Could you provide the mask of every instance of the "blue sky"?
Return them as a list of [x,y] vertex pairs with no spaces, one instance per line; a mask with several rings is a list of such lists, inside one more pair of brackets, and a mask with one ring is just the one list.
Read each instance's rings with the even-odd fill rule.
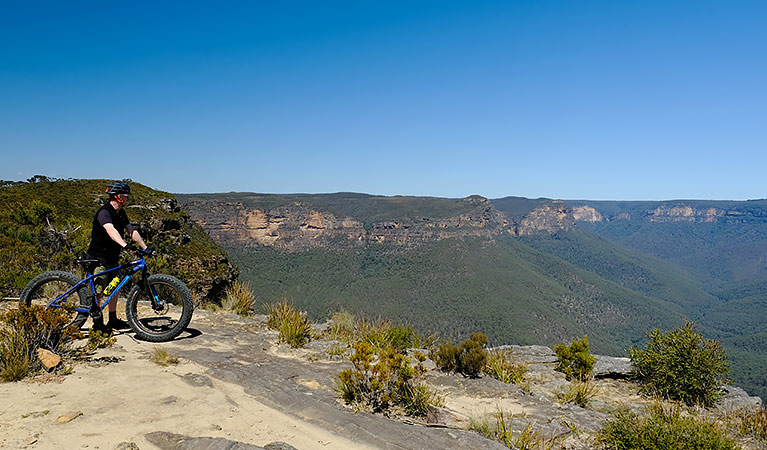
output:
[[0,179],[23,180],[37,174],[63,178],[128,178],[168,192],[364,192],[373,194],[460,197],[470,195],[632,200],[686,198],[723,199],[766,198],[767,153],[767,2],[759,1],[339,1],[145,2],[139,1],[5,2],[0,10]]

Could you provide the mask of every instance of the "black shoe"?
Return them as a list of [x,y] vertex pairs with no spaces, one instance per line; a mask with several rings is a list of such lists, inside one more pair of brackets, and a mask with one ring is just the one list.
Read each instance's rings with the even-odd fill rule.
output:
[[117,318],[113,319],[111,319],[107,322],[106,326],[108,329],[115,330],[125,330],[130,328],[129,324],[125,321]]
[[111,329],[107,326],[104,325],[103,319],[99,320],[94,320],[93,325],[92,323],[91,330],[93,331],[97,331],[103,333],[110,333]]

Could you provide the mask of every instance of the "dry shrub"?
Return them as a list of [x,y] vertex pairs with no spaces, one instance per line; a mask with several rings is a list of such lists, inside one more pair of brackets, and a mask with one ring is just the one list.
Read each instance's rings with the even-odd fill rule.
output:
[[70,326],[70,319],[67,311],[57,308],[48,308],[44,306],[34,305],[27,306],[22,304],[18,309],[12,309],[0,314],[0,379],[7,381],[13,381],[21,379],[38,371],[41,366],[36,354],[37,348],[44,348],[65,358],[72,353],[71,343],[78,334],[76,327]]
[[417,362],[416,366],[411,366],[408,357],[390,347],[377,354],[370,343],[361,341],[354,345],[355,352],[350,358],[354,368],[342,371],[338,375],[336,391],[345,402],[359,410],[388,413],[399,407],[406,415],[419,416],[425,415],[430,404],[441,405],[443,400],[433,392],[422,380],[425,370],[422,364],[426,357],[419,352],[414,352]]

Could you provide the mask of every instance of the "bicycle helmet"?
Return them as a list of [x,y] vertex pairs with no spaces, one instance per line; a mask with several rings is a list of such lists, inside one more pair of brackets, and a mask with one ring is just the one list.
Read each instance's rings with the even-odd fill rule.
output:
[[119,181],[114,182],[109,184],[106,189],[106,193],[112,196],[120,194],[129,195],[131,190],[129,185],[123,182]]

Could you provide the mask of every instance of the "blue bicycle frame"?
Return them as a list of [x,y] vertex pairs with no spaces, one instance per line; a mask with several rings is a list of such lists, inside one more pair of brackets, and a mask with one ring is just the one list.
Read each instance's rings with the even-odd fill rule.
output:
[[[89,298],[95,302],[96,294],[94,279],[100,276],[123,269],[129,269],[128,275],[123,278],[113,291],[99,307],[99,309],[103,309],[133,277],[138,272],[146,269],[146,261],[142,256],[141,258],[123,265],[98,273],[89,275],[67,291],[49,303],[48,307],[62,308],[61,301],[67,299],[72,293],[77,291],[81,288],[83,284],[88,284],[90,288],[90,293]],[[92,311],[88,307],[81,305],[74,310],[76,311],[88,314]],[[159,300],[155,291],[151,286],[147,286],[152,295],[155,305]],[[148,278],[145,275],[144,279]]]

